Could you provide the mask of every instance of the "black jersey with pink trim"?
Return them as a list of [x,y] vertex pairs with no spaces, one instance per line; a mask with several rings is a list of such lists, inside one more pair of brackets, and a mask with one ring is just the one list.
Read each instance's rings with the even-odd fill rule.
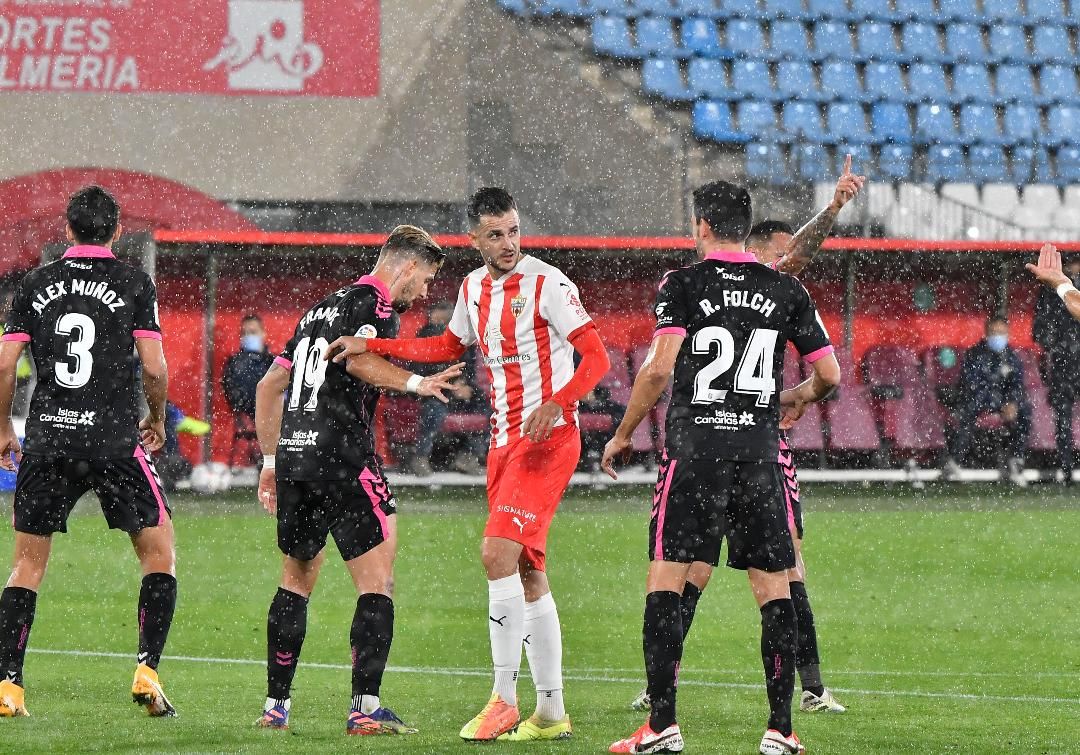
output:
[[296,326],[294,334],[275,363],[291,371],[289,387],[286,394],[276,464],[278,479],[306,481],[356,479],[376,455],[373,428],[379,393],[377,389],[349,375],[343,366],[323,359],[329,344],[341,336],[361,336],[367,338],[395,338],[398,332],[400,319],[393,309],[388,288],[375,277],[365,276],[354,283],[338,290],[308,310]]
[[139,397],[138,361],[135,351],[136,338],[161,339],[154,282],[146,272],[116,259],[109,249],[96,246],[74,246],[58,260],[29,272],[16,287],[2,340],[27,342],[38,373],[26,426],[25,453],[65,456],[72,458],[130,458],[138,443]]
[[829,338],[808,292],[798,280],[762,265],[749,253],[717,253],[691,266],[670,272],[662,282],[656,301],[657,335],[676,334],[685,337],[676,363],[673,392],[666,423],[666,447],[671,458],[704,457],[734,461],[777,463],[779,451],[779,403],[785,345],[791,341],[802,356],[811,362],[832,352]]

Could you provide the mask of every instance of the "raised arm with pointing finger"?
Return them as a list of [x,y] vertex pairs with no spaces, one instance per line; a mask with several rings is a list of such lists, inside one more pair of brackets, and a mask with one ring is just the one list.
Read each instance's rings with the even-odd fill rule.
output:
[[1027,264],[1026,268],[1041,282],[1055,291],[1062,300],[1071,316],[1080,322],[1080,293],[1067,275],[1063,272],[1061,255],[1053,244],[1046,243],[1041,249],[1038,264]]

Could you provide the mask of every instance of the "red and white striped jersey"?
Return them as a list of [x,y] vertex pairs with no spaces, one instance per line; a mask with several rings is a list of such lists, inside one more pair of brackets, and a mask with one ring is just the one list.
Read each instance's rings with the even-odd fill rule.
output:
[[[591,319],[581,303],[578,288],[558,269],[526,254],[512,272],[494,281],[485,266],[475,270],[464,279],[448,329],[466,347],[477,343],[490,376],[492,415],[492,447],[499,447],[521,437],[522,424],[531,414],[569,382],[574,372],[574,350],[569,340],[576,332],[591,324]],[[576,423],[576,409],[563,415],[557,424]]]

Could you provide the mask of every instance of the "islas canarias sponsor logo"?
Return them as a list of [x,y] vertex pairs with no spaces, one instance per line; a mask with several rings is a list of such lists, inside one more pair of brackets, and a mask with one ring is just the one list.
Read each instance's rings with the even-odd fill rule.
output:
[[295,431],[291,437],[282,437],[279,441],[279,446],[283,447],[287,450],[298,450],[307,447],[316,446],[318,442],[319,431]]
[[720,410],[711,415],[697,416],[694,419],[694,424],[699,425],[709,425],[721,429],[739,429],[739,428],[756,426],[756,422],[754,416],[749,412],[744,412],[740,413],[730,411]]
[[93,427],[96,423],[96,411],[86,411],[63,409],[59,409],[54,413],[41,413],[38,418],[40,422],[50,424],[57,429],[76,429],[80,427]]

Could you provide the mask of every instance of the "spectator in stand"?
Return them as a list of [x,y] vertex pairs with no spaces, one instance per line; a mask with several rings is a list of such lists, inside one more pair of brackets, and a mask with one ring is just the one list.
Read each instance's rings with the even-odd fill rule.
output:
[[235,427],[233,441],[243,440],[248,442],[250,460],[254,461],[258,448],[254,442],[255,434],[255,396],[257,384],[273,363],[274,356],[266,346],[264,325],[258,314],[248,314],[242,319],[239,339],[240,350],[229,357],[225,365],[222,384],[227,402],[234,416]]
[[[461,359],[468,365],[461,378],[455,381],[453,390],[448,393],[449,403],[445,404],[434,398],[426,399],[421,402],[417,442],[410,463],[410,471],[417,476],[425,477],[432,475],[431,458],[437,436],[441,432],[446,418],[453,412],[486,412],[486,402],[476,387],[473,379],[475,364],[471,352]],[[456,454],[452,466],[453,470],[468,474],[480,474],[483,470],[483,461],[489,442],[487,431],[465,435],[465,447]],[[428,312],[428,322],[417,331],[417,339],[443,335],[453,314],[453,303],[442,301],[430,305]],[[418,374],[433,374],[448,368],[452,363],[438,364],[411,365]]]
[[1076,288],[1080,283],[1080,258],[1073,257],[1062,267],[1060,255],[1052,245],[1045,245],[1041,251],[1039,265],[1027,266],[1045,285],[1040,291],[1036,306],[1032,331],[1033,339],[1042,347],[1044,356],[1043,367],[1049,391],[1049,400],[1055,416],[1055,431],[1059,467],[1057,480],[1071,485],[1075,454],[1073,435],[1073,411],[1078,391],[1077,384],[1080,373],[1080,323],[1070,310],[1078,310]]
[[1016,352],[1008,346],[1009,328],[1005,317],[991,316],[986,323],[985,338],[967,351],[964,357],[957,404],[957,429],[953,439],[951,454],[945,465],[945,478],[956,479],[960,464],[967,463],[974,431],[983,430],[999,444],[997,451],[1006,453],[1005,466],[1010,482],[1020,486],[1026,485],[1023,469],[1031,423],[1031,406],[1026,394],[1022,364]]

